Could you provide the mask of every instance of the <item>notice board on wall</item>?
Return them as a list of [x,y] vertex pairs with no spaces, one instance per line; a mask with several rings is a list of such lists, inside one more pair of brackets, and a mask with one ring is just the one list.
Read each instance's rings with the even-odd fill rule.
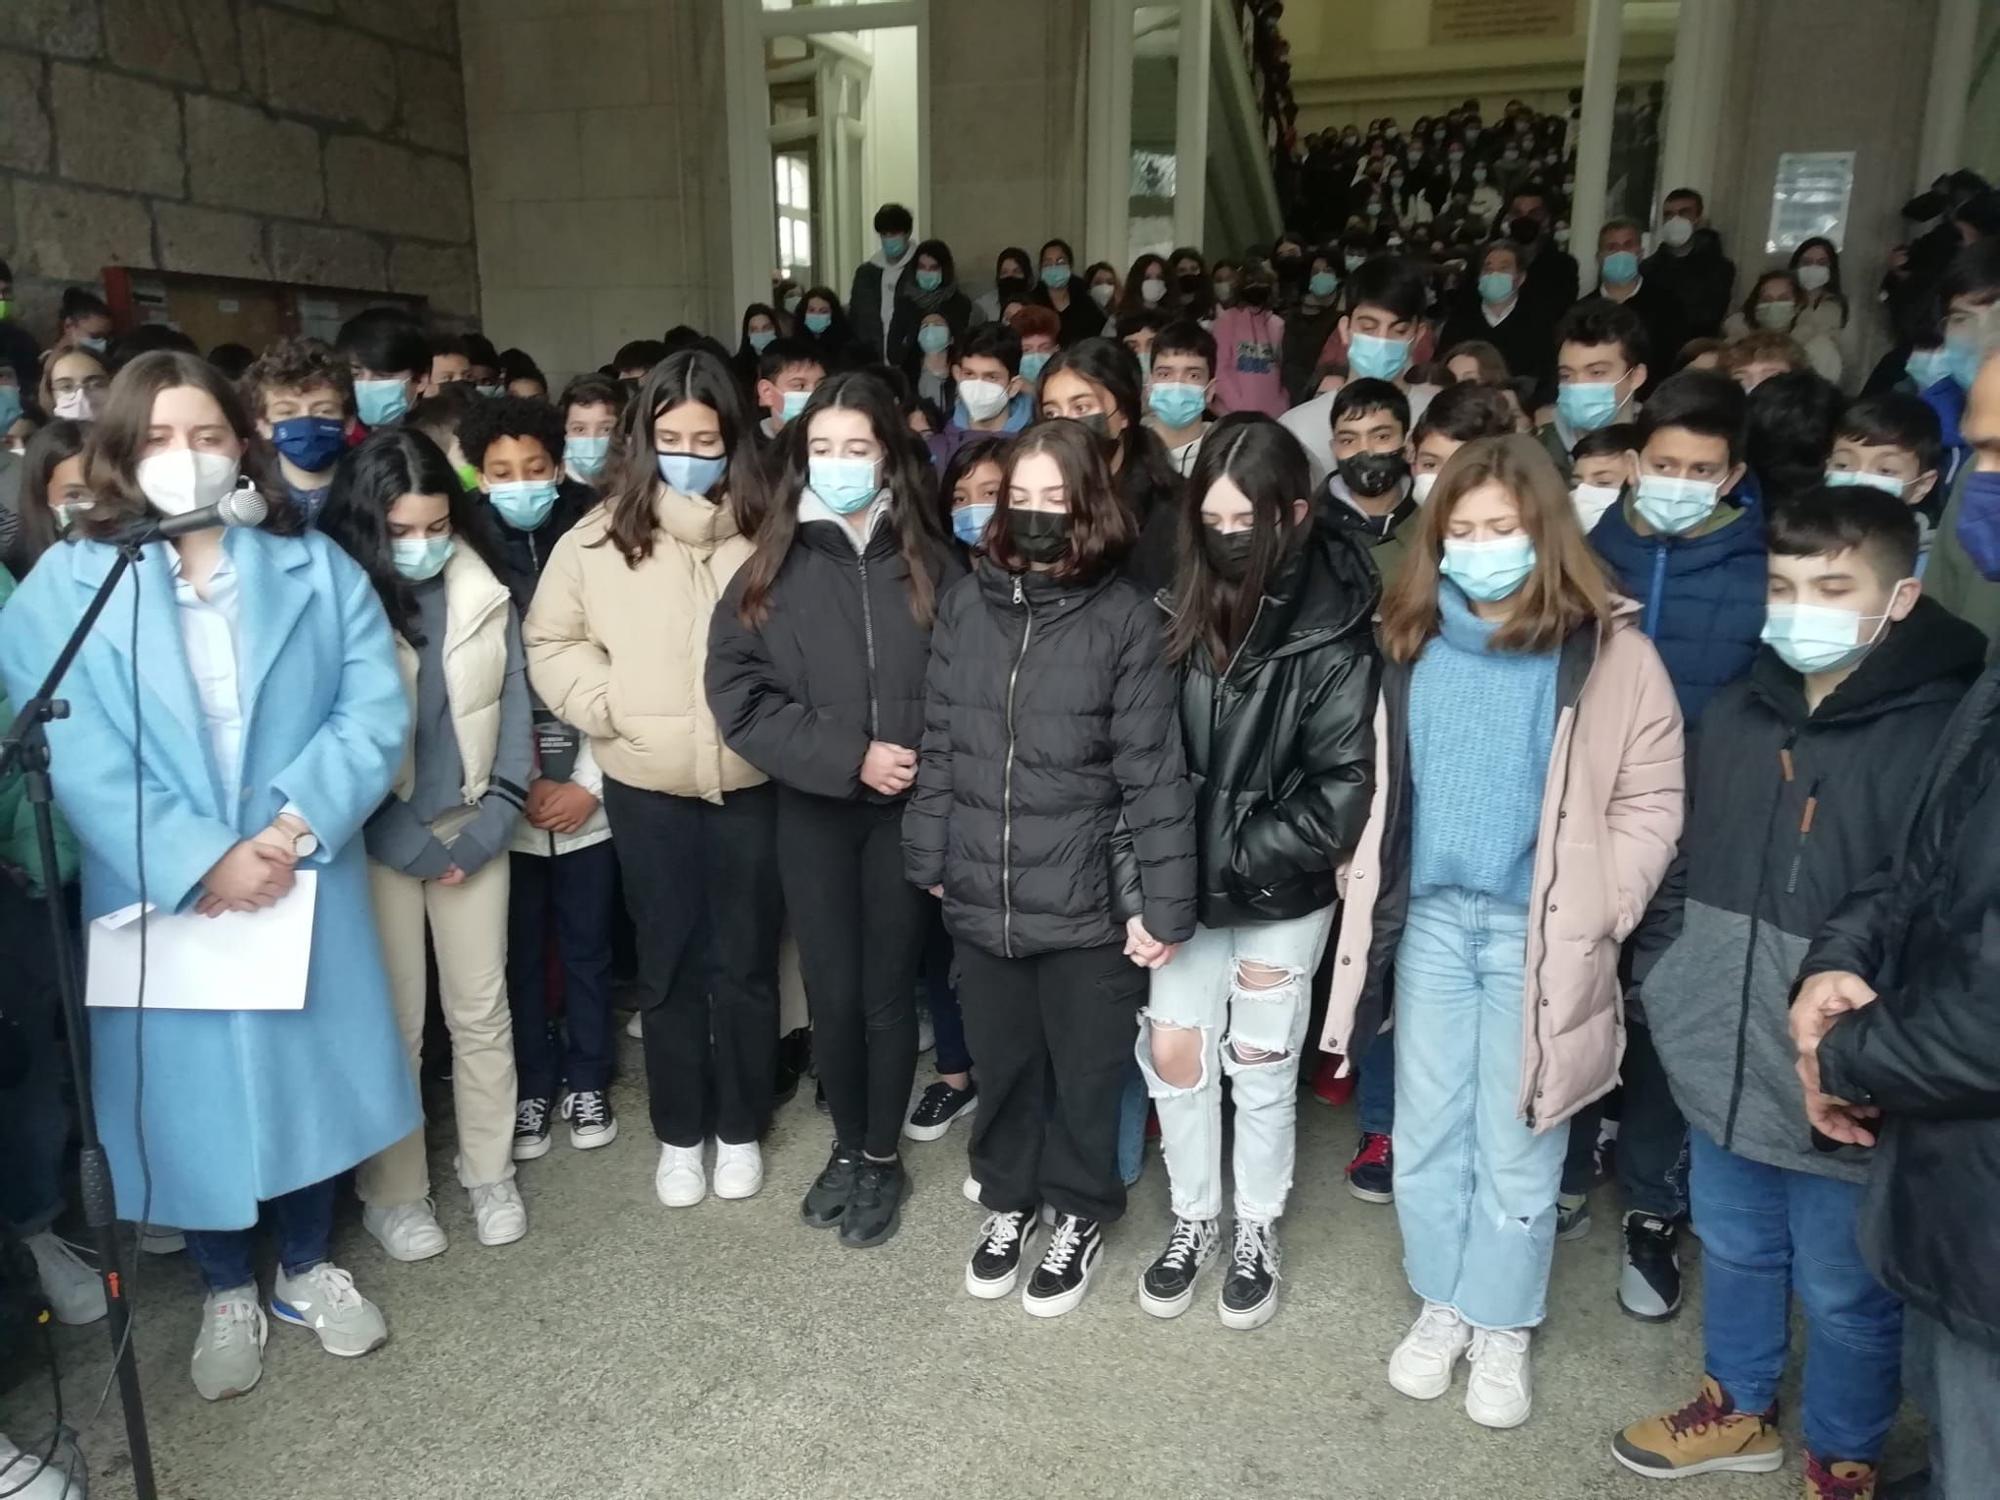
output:
[[331,340],[343,320],[371,306],[402,306],[421,320],[425,315],[424,297],[356,289],[322,287],[185,272],[106,267],[102,275],[116,330],[121,333],[143,324],[164,324],[185,333],[204,351],[223,343],[240,343],[259,351],[279,339],[303,334]]
[[1564,39],[1574,34],[1576,13],[1575,0],[1431,0],[1429,41],[1433,45],[1480,43],[1513,40]]

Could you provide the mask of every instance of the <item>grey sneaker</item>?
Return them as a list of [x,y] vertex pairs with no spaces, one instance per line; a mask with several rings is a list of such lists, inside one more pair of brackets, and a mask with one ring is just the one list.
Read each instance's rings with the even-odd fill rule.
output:
[[1559,1194],[1556,1238],[1561,1241],[1575,1241],[1587,1237],[1592,1227],[1590,1204],[1587,1194]]
[[211,1292],[203,1302],[203,1324],[192,1355],[191,1372],[196,1391],[206,1400],[218,1401],[243,1395],[255,1387],[262,1375],[261,1355],[269,1330],[257,1297],[257,1288],[253,1284],[221,1292]]
[[326,1351],[340,1357],[363,1357],[389,1340],[385,1321],[378,1307],[356,1290],[350,1274],[328,1262],[322,1262],[293,1277],[280,1269],[274,1281],[270,1312],[278,1319],[314,1331]]

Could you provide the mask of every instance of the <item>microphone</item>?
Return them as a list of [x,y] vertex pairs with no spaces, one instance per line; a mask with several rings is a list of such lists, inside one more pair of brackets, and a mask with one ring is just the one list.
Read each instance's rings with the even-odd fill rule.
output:
[[270,508],[266,498],[256,489],[246,483],[228,494],[216,504],[173,516],[155,516],[134,524],[110,539],[116,547],[134,547],[157,541],[169,540],[190,533],[215,528],[259,525],[267,518]]

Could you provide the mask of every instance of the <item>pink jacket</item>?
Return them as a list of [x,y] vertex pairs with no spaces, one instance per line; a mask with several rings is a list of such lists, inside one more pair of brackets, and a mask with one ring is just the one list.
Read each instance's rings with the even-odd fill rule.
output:
[[[1637,925],[1675,852],[1682,826],[1684,797],[1683,723],[1671,682],[1651,642],[1637,626],[1638,605],[1621,600],[1608,627],[1577,631],[1562,647],[1558,672],[1558,717],[1545,788],[1534,862],[1523,1008],[1524,1055],[1516,1112],[1539,1133],[1561,1122],[1615,1086],[1626,1038],[1618,970],[1619,947]],[[1354,1036],[1370,1037],[1385,1024],[1387,985],[1407,908],[1410,830],[1407,719],[1410,667],[1386,662],[1376,722],[1378,775],[1370,817],[1349,868],[1322,1049],[1351,1057]]]
[[1283,385],[1281,359],[1284,334],[1284,319],[1267,310],[1237,305],[1218,313],[1211,330],[1217,346],[1216,390],[1213,405],[1218,414],[1254,410],[1276,418],[1290,407]]

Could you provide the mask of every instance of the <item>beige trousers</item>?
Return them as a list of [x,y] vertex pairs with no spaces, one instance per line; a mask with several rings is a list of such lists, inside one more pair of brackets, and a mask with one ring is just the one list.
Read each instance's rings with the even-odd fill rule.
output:
[[[413,1069],[419,1061],[426,1005],[426,925],[435,952],[442,1009],[451,1036],[460,1182],[469,1188],[513,1178],[512,1139],[517,1097],[517,1077],[505,976],[511,863],[504,852],[458,887],[421,881],[370,862],[372,897],[395,1008]],[[357,1174],[357,1193],[366,1204],[388,1208],[428,1197],[430,1181],[424,1130],[420,1128],[364,1163]],[[453,813],[433,827],[447,844],[462,820]]]

